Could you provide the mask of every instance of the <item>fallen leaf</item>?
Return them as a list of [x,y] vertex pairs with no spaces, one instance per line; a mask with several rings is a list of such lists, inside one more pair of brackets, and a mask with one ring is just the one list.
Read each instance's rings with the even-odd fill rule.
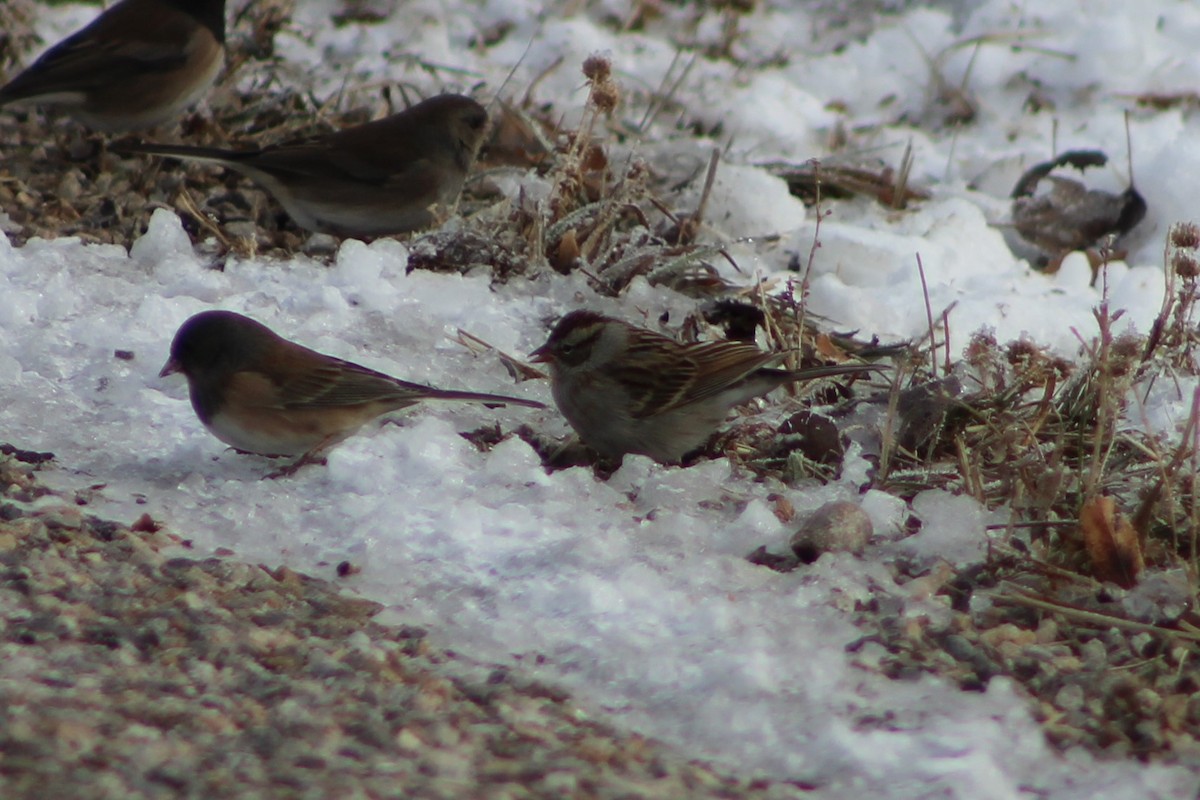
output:
[[1136,584],[1145,565],[1138,535],[1126,517],[1117,511],[1112,497],[1094,497],[1085,503],[1080,513],[1080,528],[1083,536],[1085,547],[1092,562],[1094,573],[1099,580],[1112,582],[1124,588],[1130,588]]

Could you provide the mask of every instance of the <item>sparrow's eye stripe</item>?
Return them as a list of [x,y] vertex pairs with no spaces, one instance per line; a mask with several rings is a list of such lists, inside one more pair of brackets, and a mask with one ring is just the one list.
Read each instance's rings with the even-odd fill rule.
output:
[[561,357],[571,363],[580,363],[585,359],[602,333],[602,328],[598,326],[589,326],[585,328],[579,328],[568,331],[559,343],[556,348]]

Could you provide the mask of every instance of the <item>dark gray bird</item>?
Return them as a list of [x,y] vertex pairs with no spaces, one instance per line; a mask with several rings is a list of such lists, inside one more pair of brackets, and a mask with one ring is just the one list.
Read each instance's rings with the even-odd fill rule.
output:
[[477,101],[462,95],[447,94],[430,98],[390,117],[308,140],[245,151],[155,144],[115,145],[114,152],[155,154],[173,158],[211,162],[240,172],[269,190],[298,225],[309,230],[344,236],[378,236],[424,228],[434,221],[431,205],[452,203],[460,191],[483,138],[488,119],[486,111]]

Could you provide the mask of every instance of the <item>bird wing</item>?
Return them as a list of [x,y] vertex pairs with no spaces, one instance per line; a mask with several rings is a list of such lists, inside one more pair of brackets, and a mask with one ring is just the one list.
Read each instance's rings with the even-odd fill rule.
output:
[[385,374],[345,361],[323,356],[320,365],[310,364],[304,369],[277,372],[274,376],[277,388],[279,407],[289,409],[324,408],[351,406],[379,402],[395,402],[398,407],[421,398],[427,387],[400,381]]
[[764,352],[752,344],[722,341],[696,344],[684,347],[687,355],[695,364],[696,377],[687,394],[686,402],[695,402],[718,394],[744,379],[750,374],[779,360],[782,354]]
[[80,91],[95,87],[107,86],[144,74],[147,70],[168,71],[178,69],[186,63],[188,56],[186,45],[188,37],[196,32],[184,19],[168,18],[154,41],[130,39],[118,35],[126,22],[125,15],[118,14],[112,17],[102,16],[91,25],[73,34],[45,52],[38,60],[3,89],[3,95],[10,99],[47,95],[62,91]]
[[285,380],[276,382],[276,390],[280,408],[291,410],[346,407],[377,403],[388,405],[393,411],[426,399],[461,400],[505,405],[509,404],[535,408],[545,408],[543,403],[511,396],[455,390],[445,390],[396,378],[353,363],[325,356],[320,366],[297,372]]
[[145,73],[147,69],[168,71],[180,68],[186,61],[187,55],[177,48],[145,42],[123,42],[101,48],[86,42],[74,42],[71,38],[49,51],[37,62],[4,89],[4,95],[14,99],[55,94],[64,91],[82,91],[96,87],[107,86]]
[[[310,184],[323,191],[371,186],[404,197],[406,204],[421,207],[447,200],[458,192],[469,165],[455,160],[456,147],[451,145],[452,130],[450,126],[428,116],[403,113],[322,136],[284,143],[239,158],[249,168],[260,170],[292,184]],[[352,202],[354,197],[343,198]]]
[[621,379],[631,394],[631,416],[636,419],[649,417],[680,405],[694,379],[694,370],[685,362],[678,362],[668,366],[648,363],[643,365],[629,364],[621,369]]
[[[248,165],[286,181],[315,180],[345,182],[403,190],[406,196],[419,197],[428,194],[431,202],[437,199],[437,191],[441,184],[439,171],[430,160],[423,158],[409,158],[398,164],[395,159],[375,159],[330,143],[315,141],[310,143],[283,144],[256,152],[248,153],[241,157]],[[230,160],[240,160],[235,156]]]
[[712,396],[741,379],[751,371],[778,359],[778,354],[764,353],[755,346],[724,342],[683,345],[648,331],[637,331],[638,336],[631,340],[627,357],[613,377],[623,383],[629,391],[632,399],[632,417],[639,419],[666,412]]

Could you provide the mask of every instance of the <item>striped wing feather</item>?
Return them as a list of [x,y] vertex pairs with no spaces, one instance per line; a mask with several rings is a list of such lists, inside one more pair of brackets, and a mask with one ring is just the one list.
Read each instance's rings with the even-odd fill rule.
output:
[[340,407],[379,402],[398,402],[398,407],[406,400],[413,402],[430,393],[428,387],[403,382],[386,375],[346,361],[328,358],[320,365],[302,371],[279,384],[279,395],[282,407],[291,409]]
[[613,377],[625,383],[633,399],[632,417],[639,419],[657,415],[711,397],[742,380],[750,373],[778,359],[778,354],[765,353],[753,345],[729,342],[714,342],[685,345],[650,331],[637,330],[631,342],[626,361]]
[[726,342],[712,342],[693,345],[688,348],[697,365],[698,379],[689,394],[688,403],[709,398],[744,380],[750,374],[779,360],[783,355],[776,353],[767,353],[750,344]]

